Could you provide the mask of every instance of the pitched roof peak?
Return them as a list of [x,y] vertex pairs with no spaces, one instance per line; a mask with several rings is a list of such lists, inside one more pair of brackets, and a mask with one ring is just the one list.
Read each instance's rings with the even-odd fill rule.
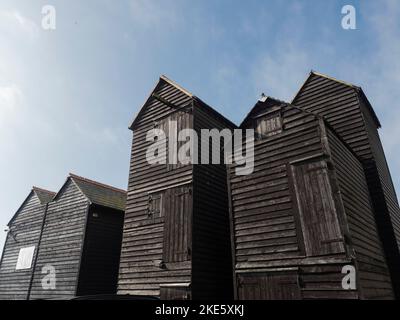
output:
[[308,77],[307,78],[301,86],[300,88],[292,100],[292,103],[295,103],[296,99],[299,95],[300,93],[312,77],[313,76],[319,77],[333,81],[354,89],[361,98],[366,104],[366,106],[370,112],[374,120],[377,127],[378,128],[382,127],[378,117],[375,112],[374,109],[369,101],[362,88],[362,87],[358,86],[342,80],[337,79],[333,77],[311,70]]
[[313,74],[327,79],[332,80],[336,82],[341,83],[347,86],[349,86],[356,89],[361,89],[361,87],[346,81],[340,80],[336,78],[319,72],[312,70],[311,70],[310,74]]
[[54,196],[55,198],[56,193],[45,189],[34,186],[32,187],[32,191],[36,193],[37,196],[42,204],[46,204],[53,200]]
[[37,191],[39,191],[44,192],[49,194],[53,194],[55,195],[56,193],[52,191],[47,190],[36,186],[34,186],[33,185],[32,190]]
[[101,187],[118,192],[126,194],[127,193],[125,190],[121,189],[105,184],[89,179],[72,173],[69,173],[69,177],[73,178],[74,179],[80,180],[85,182],[91,184]]
[[166,76],[165,75],[161,75],[160,78],[161,79],[165,81],[178,89],[183,92],[190,97],[193,98],[194,96],[191,92],[187,90],[177,83]]

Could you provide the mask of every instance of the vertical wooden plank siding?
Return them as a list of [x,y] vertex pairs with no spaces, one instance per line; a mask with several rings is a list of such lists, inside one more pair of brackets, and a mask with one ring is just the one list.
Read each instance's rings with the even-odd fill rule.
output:
[[[199,153],[210,151],[213,147],[216,154],[220,155],[221,164],[213,164],[205,165],[199,164],[194,166],[194,206],[193,229],[193,299],[229,299],[233,297],[232,261],[231,254],[229,220],[228,195],[226,180],[227,171],[223,161],[224,157],[222,146],[229,141],[222,141],[220,148],[210,145],[209,151],[202,147]],[[213,114],[203,107],[202,103],[196,102],[194,112],[194,127],[199,137],[199,145],[201,140],[201,129],[233,130],[232,125],[219,119]]]
[[[200,135],[201,128],[224,128],[233,125],[215,111],[185,90],[170,81],[161,78],[153,93],[139,113],[132,125],[133,137],[130,173],[119,277],[118,292],[143,295],[153,295],[168,299],[178,296],[197,299],[201,298],[228,297],[232,294],[230,273],[228,199],[226,180],[226,168],[222,165],[199,165],[167,164],[149,165],[145,157],[147,148],[152,142],[146,140],[146,132],[154,128],[162,129],[167,135],[166,141],[170,142],[171,133],[170,121],[177,121],[177,133],[182,129],[194,129]],[[170,156],[173,150],[169,144],[164,153]],[[178,149],[186,142],[179,142]],[[217,153],[222,157],[221,147]]]
[[378,131],[379,123],[362,90],[327,77],[312,73],[292,102],[305,110],[315,112],[324,116],[340,137],[345,141],[361,160],[365,173],[380,238],[382,242],[396,295],[396,298],[400,296],[400,251],[400,209]]
[[[87,200],[70,179],[54,201],[49,204],[44,227],[33,280],[30,299],[39,299],[58,298],[63,296],[72,297],[76,294],[76,288],[84,236],[86,216],[89,204]],[[54,266],[56,273],[56,290],[42,288],[42,279],[47,274],[42,274],[42,268],[47,265]]]
[[[235,262],[235,271],[238,295],[238,299],[278,299],[351,298],[358,297],[353,291],[344,291],[341,286],[341,266],[351,263],[344,249],[343,231],[337,222],[338,206],[337,201],[333,196],[329,171],[325,167],[325,162],[329,160],[319,125],[319,118],[288,107],[280,107],[281,102],[270,99],[258,103],[243,124],[243,128],[255,128],[258,119],[270,110],[280,111],[282,115],[282,131],[274,135],[264,137],[255,141],[255,168],[253,174],[246,176],[234,176],[235,164],[230,169],[230,185],[231,191]],[[308,216],[301,217],[302,200],[308,200],[316,212],[328,214],[325,221]],[[335,240],[335,242],[320,244],[317,248],[310,238],[307,248],[307,238],[302,229],[303,224],[306,231],[316,222],[314,233],[320,233],[317,240]],[[333,220],[337,221],[330,237],[325,239],[327,228]],[[303,206],[303,211],[308,215],[313,212]],[[279,283],[279,279],[285,279],[286,285]],[[304,181],[304,175],[308,177],[309,181]],[[289,280],[287,274],[293,274]],[[316,195],[321,196],[317,202]],[[314,168],[317,163],[320,168]],[[318,276],[314,270],[318,270]]]
[[116,293],[122,236],[123,220],[124,214],[123,212],[99,206],[91,206],[89,214],[88,221],[79,276],[77,295],[79,296],[101,294],[112,294]]
[[163,256],[163,261],[166,263],[173,263],[187,261],[191,261],[192,231],[192,192],[191,187],[185,186],[166,190],[164,194],[163,205],[164,221],[165,225],[164,229]]
[[[280,105],[283,125],[281,133],[262,137],[255,142],[255,170],[250,176],[234,176],[234,164],[230,169],[230,181],[234,238],[235,270],[239,299],[358,299],[393,298],[387,266],[377,230],[362,164],[355,153],[316,115],[304,112],[274,99],[269,98],[255,106],[243,123],[243,128],[255,128],[260,119]],[[357,290],[345,290],[342,286],[342,268],[347,265],[356,267]],[[285,279],[288,285],[280,284],[280,279]]]
[[[191,282],[191,261],[173,262],[163,262],[165,218],[163,212],[159,218],[153,218],[149,213],[149,196],[176,187],[184,185],[190,186],[192,179],[192,166],[149,165],[146,160],[146,149],[153,143],[146,140],[146,132],[167,122],[166,118],[177,110],[151,97],[147,102],[145,107],[136,120],[133,129],[133,136],[127,200],[120,263],[118,287],[118,293],[123,294],[153,295],[160,296],[160,284]],[[189,96],[161,79],[154,92],[175,105],[181,107],[189,104],[191,100]],[[190,125],[192,114],[185,113]]]
[[338,216],[335,203],[332,194],[332,189],[330,184],[327,164],[325,160],[315,160],[317,161],[307,162],[292,166],[292,170],[295,181],[295,188],[299,203],[302,226],[307,256],[315,256],[326,255],[345,252],[344,239],[339,224]]
[[352,236],[352,245],[356,253],[359,270],[360,285],[364,298],[371,299],[388,299],[393,298],[393,292],[389,273],[386,261],[385,256],[379,236],[377,226],[374,218],[374,214],[362,165],[349,148],[344,145],[333,131],[329,129],[327,131],[330,149],[347,217],[349,229]]
[[[289,179],[291,174],[286,165],[295,160],[319,155],[323,153],[318,127],[318,122],[313,115],[306,115],[301,112],[293,110],[282,111],[284,128],[282,133],[255,141],[255,166],[254,171],[251,175],[243,176],[236,176],[234,172],[235,164],[230,169],[230,180],[233,218],[235,242],[236,270],[255,268],[269,267],[283,259],[287,260],[291,258],[305,256],[301,251],[298,238],[302,228],[296,222],[297,207],[296,196],[291,192]],[[250,128],[255,124],[249,123],[246,127]]]
[[[36,194],[32,191],[10,225],[11,234],[10,231],[7,236],[0,266],[0,300],[26,300],[28,296],[33,267],[33,263],[35,260],[38,249],[43,219],[45,213],[46,205],[42,205]],[[16,270],[16,266],[19,254],[21,248],[31,247],[35,245],[35,249],[31,268],[22,270]]]

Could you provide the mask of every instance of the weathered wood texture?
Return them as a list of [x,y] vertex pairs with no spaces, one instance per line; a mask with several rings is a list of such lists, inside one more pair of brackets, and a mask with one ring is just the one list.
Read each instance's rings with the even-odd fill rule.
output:
[[279,272],[277,273],[246,273],[238,276],[239,288],[239,296],[244,300],[301,300],[301,293],[298,284],[298,274],[295,272]]
[[101,294],[109,294],[116,293],[117,286],[120,252],[121,245],[124,213],[122,212],[100,206],[93,205],[90,209],[86,231],[77,291],[78,296]]
[[[273,99],[268,99],[264,102],[259,102],[242,124],[242,128],[256,128],[260,117],[269,117],[272,112],[281,118],[282,127],[280,132],[269,135],[260,135],[255,142],[255,171],[249,176],[234,176],[235,165],[230,167],[229,181],[231,192],[231,205],[236,282],[238,298],[320,299],[331,298],[390,298],[392,294],[385,261],[377,234],[361,164],[344,143],[317,116],[303,112]],[[341,282],[343,275],[341,271],[344,265],[352,265],[356,267],[359,285],[358,290],[343,290]],[[287,286],[273,286],[274,280],[287,282]],[[343,173],[352,168],[351,179]],[[363,229],[368,231],[368,237],[363,239]],[[357,218],[362,220],[363,225],[357,224]],[[295,286],[293,272],[297,278]],[[366,239],[369,243],[360,243]]]
[[[30,299],[40,299],[55,298],[65,296],[71,297],[75,296],[82,250],[86,223],[86,219],[89,203],[87,199],[79,190],[72,180],[68,180],[53,202],[49,204],[44,227],[32,284]],[[42,280],[46,274],[42,274],[42,268],[47,265],[54,266],[56,273],[56,289],[52,290],[42,288]]]
[[[123,208],[125,204],[125,192],[75,175],[70,174],[65,183],[48,207],[44,223],[29,299],[43,299],[67,297],[73,297],[78,295],[101,294],[110,294],[116,292],[119,258],[121,246],[123,218]],[[49,271],[43,273],[43,267],[53,266],[55,273],[55,288],[43,286],[49,275]]]
[[[151,96],[136,119],[133,129],[133,137],[127,201],[125,217],[118,286],[118,292],[122,294],[126,293],[142,295],[160,295],[160,284],[191,282],[191,261],[167,262],[163,265],[164,230],[165,214],[160,216],[158,212],[154,212],[153,198],[165,194],[165,190],[182,187],[191,188],[192,176],[192,165],[187,165],[170,171],[169,165],[151,165],[146,160],[146,150],[153,143],[145,140],[148,131],[161,124],[175,109],[161,102]],[[190,97],[165,81],[160,81],[154,91],[159,95],[178,106],[182,107],[191,103]],[[189,128],[192,115],[188,113],[184,113],[189,121]],[[188,220],[190,212],[183,212]],[[166,205],[161,200],[158,206]]]
[[[211,190],[201,190],[208,187],[204,181],[204,175],[210,175],[207,170],[193,169],[193,165],[171,164],[149,164],[146,160],[146,150],[154,141],[146,141],[146,133],[153,128],[163,129],[168,136],[168,121],[177,121],[177,130],[194,128],[194,113],[201,109],[199,119],[206,111],[209,121],[220,124],[225,119],[189,93],[163,76],[132,124],[133,137],[126,214],[125,218],[118,287],[118,293],[161,296],[163,298],[172,298],[183,293],[188,298],[198,295],[203,297],[217,295],[220,291],[214,289],[221,281],[217,276],[225,280],[224,273],[229,272],[231,265],[223,265],[228,270],[223,270],[221,261],[226,255],[219,255],[224,245],[209,246],[209,240],[203,246],[197,242],[204,239],[204,228],[208,227],[208,239],[219,239],[227,234],[229,226],[227,218],[227,207],[216,213],[217,208],[222,208],[227,202],[211,204],[214,198],[204,199],[208,194],[226,192],[226,186],[223,181],[225,169],[221,168],[210,169],[215,176],[216,183]],[[208,253],[208,258],[194,269],[194,261]],[[227,223],[225,227],[217,224],[210,224],[210,220]],[[210,204],[210,212],[204,209],[205,202]],[[198,202],[204,203],[202,208],[196,208]],[[170,150],[167,146],[165,153],[169,154]],[[230,239],[226,239],[228,247]],[[204,284],[196,283],[201,280]],[[221,231],[222,235],[215,235]],[[214,218],[209,216],[215,214]]]
[[[40,200],[34,188],[30,193],[9,224],[10,231],[7,236],[0,265],[0,300],[26,300],[28,296],[31,281],[34,262],[37,254],[37,250],[40,240],[41,232],[47,204]],[[35,246],[31,269],[16,270],[16,267],[20,249]]]
[[[222,146],[229,141],[221,140],[221,147],[211,144],[209,150],[201,148],[199,155],[213,149],[220,156],[221,164],[206,165],[195,165],[193,174],[194,178],[194,188],[193,205],[194,209],[193,226],[193,273],[192,277],[193,299],[201,300],[208,299],[233,299],[232,276],[232,265],[230,239],[228,195],[226,180],[227,176],[226,166],[222,162],[224,158]],[[214,115],[202,108],[201,103],[196,103],[194,111],[194,127],[200,138],[202,129],[216,129],[220,130],[227,129],[233,129],[231,124],[216,119]]]
[[400,296],[400,244],[400,211],[397,198],[378,131],[380,124],[373,110],[361,88],[315,73],[312,73],[292,102],[305,110],[315,112],[324,116],[337,133],[354,151],[361,161],[366,175],[370,195],[377,223],[380,238],[382,242],[396,295]]
[[352,241],[352,246],[356,253],[362,298],[369,299],[393,299],[393,290],[384,252],[379,236],[377,226],[374,217],[374,213],[363,168],[360,162],[354,154],[344,145],[333,131],[329,129],[327,133],[332,160],[334,164],[340,192],[342,197],[347,219],[348,226]]
[[[283,111],[283,122],[284,130],[279,134],[255,141],[255,156],[254,171],[251,175],[239,176],[234,173],[235,165],[230,166],[230,182],[234,229],[236,269],[261,268],[274,266],[277,260],[303,256],[303,250],[298,239],[301,235],[301,227],[295,218],[296,197],[290,187],[292,178],[290,162],[299,159],[314,156],[322,153],[321,139],[319,133],[319,125],[314,116],[306,115],[299,111]],[[277,104],[272,101],[268,100],[264,108],[260,108],[260,115],[264,109],[274,108]],[[250,121],[244,124],[241,128],[253,128],[254,122]],[[256,113],[251,120],[258,118]]]

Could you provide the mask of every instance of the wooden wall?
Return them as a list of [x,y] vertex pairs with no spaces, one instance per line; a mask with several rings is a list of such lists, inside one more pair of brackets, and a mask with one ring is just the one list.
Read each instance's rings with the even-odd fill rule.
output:
[[[71,180],[68,181],[53,202],[49,204],[48,210],[43,231],[42,238],[35,269],[30,299],[40,299],[55,298],[65,296],[73,297],[76,293],[80,263],[81,259],[86,220],[89,203]],[[45,274],[42,274],[42,268],[47,265],[52,265],[56,271],[56,289],[52,290],[44,290],[42,287],[42,280]]]
[[99,206],[92,205],[90,209],[86,230],[85,239],[79,276],[79,281],[77,291],[78,296],[101,294],[116,294],[117,286],[119,265],[122,237],[123,222],[124,214],[123,212]]
[[[139,113],[132,127],[133,137],[130,173],[121,258],[118,292],[143,295],[155,295],[165,299],[186,298],[229,298],[232,294],[228,207],[228,196],[226,182],[226,168],[222,165],[149,165],[145,157],[147,148],[152,142],[146,142],[146,132],[156,127],[167,131],[167,120],[178,120],[178,130],[185,128],[194,128],[199,134],[201,128],[218,128],[233,127],[231,123],[195,97],[171,83],[161,79],[152,95]],[[163,103],[153,96],[164,98]],[[184,111],[176,108],[186,107]]]
[[328,129],[327,134],[331,155],[335,168],[337,180],[342,197],[353,248],[354,248],[357,260],[360,283],[360,290],[362,294],[362,298],[369,299],[393,299],[393,291],[390,276],[381,242],[380,240],[364,172],[361,163],[351,151],[337,136],[332,130]]
[[[293,109],[281,109],[283,127],[282,132],[260,140],[255,140],[255,169],[252,175],[237,177],[234,173],[235,166],[230,167],[230,186],[231,190],[234,251],[236,278],[236,293],[238,298],[245,299],[249,298],[266,299],[294,299],[333,298],[337,297],[348,298],[358,297],[357,292],[351,291],[343,292],[341,285],[341,267],[346,264],[352,264],[351,260],[343,250],[345,245],[328,254],[316,254],[304,245],[302,224],[299,209],[301,198],[297,198],[294,181],[296,168],[303,170],[302,164],[315,163],[326,158],[319,120],[315,116]],[[253,128],[257,116],[265,112],[265,108],[258,108],[259,112],[252,114],[252,118],[244,123],[244,128]],[[280,109],[267,101],[265,107],[269,109]],[[304,225],[305,230],[312,230],[312,225]],[[287,285],[269,285],[283,282]],[[266,288],[273,291],[265,292]],[[330,199],[337,204],[336,199]]]
[[355,87],[313,73],[292,102],[306,110],[323,115],[341,138],[346,142],[362,161],[375,214],[379,233],[384,249],[393,284],[397,297],[400,296],[400,251],[400,210],[387,163],[377,129],[377,119],[363,93]]
[[[282,299],[392,298],[392,292],[386,264],[371,207],[366,181],[361,163],[345,144],[317,117],[285,106],[281,110],[283,127],[281,132],[255,141],[255,172],[248,176],[234,176],[234,165],[230,169],[230,184],[231,190],[234,251],[237,293],[239,298]],[[344,265],[353,265],[357,271],[358,290],[343,290],[341,282],[343,278],[342,269]],[[279,102],[266,101],[263,108],[258,105],[242,127],[254,127],[258,115],[264,115],[267,108],[272,111]],[[318,204],[318,194],[323,201]]]
[[[319,133],[318,124],[314,116],[306,115],[300,112],[290,111],[283,114],[284,129],[282,133],[262,140],[255,141],[255,166],[254,171],[251,175],[239,176],[234,173],[235,165],[230,166],[230,182],[235,244],[236,271],[252,268],[264,268],[282,264],[284,260],[303,256],[303,250],[299,243],[301,232],[300,226],[296,222],[294,210],[296,205],[296,200],[290,187],[291,174],[288,166],[289,162],[298,159],[310,157],[322,153],[321,141]],[[251,128],[253,124],[249,123],[244,128]]]
[[360,100],[371,148],[371,158],[364,161],[363,162],[370,189],[371,197],[375,206],[375,210],[378,214],[377,221],[382,242],[384,246],[387,260],[391,271],[391,275],[397,298],[400,298],[400,213],[400,209],[392,180],[382,144],[380,140],[377,128],[374,125],[370,115],[363,106],[365,102]]
[[[42,205],[39,199],[35,193],[32,191],[10,225],[11,234],[10,231],[7,236],[0,266],[0,300],[26,300],[28,296],[34,262],[37,252],[46,205]],[[31,268],[24,270],[16,270],[16,266],[20,248],[35,246],[35,250]]]
[[[229,299],[233,298],[232,260],[231,255],[229,220],[228,195],[226,180],[227,176],[226,167],[223,163],[223,149],[224,141],[222,140],[220,149],[216,149],[222,160],[220,165],[195,165],[193,171],[194,183],[193,245],[193,273],[192,278],[193,298],[198,300],[211,299]],[[200,103],[196,102],[194,112],[194,127],[201,142],[201,129],[233,129],[231,124],[224,122],[209,112]],[[202,149],[199,154],[208,151]]]
[[[160,284],[181,283],[191,283],[191,260],[162,264],[163,258],[164,228],[164,217],[152,218],[149,214],[149,197],[163,192],[168,189],[185,185],[190,188],[192,180],[192,166],[190,165],[173,168],[167,165],[152,165],[148,164],[145,157],[147,148],[152,143],[146,141],[146,132],[163,123],[162,122],[170,113],[176,110],[172,107],[168,106],[154,98],[150,98],[147,102],[145,107],[139,114],[132,129],[133,135],[128,190],[119,273],[118,293],[125,294],[151,295],[160,296]],[[176,105],[180,107],[190,104],[191,100],[189,96],[161,79],[154,92]],[[191,127],[192,115],[185,112],[189,127]]]

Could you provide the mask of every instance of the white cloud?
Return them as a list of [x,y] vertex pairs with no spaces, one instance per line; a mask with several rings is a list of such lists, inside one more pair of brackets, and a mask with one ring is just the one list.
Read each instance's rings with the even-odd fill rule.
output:
[[6,86],[1,86],[0,89],[0,110],[11,110],[15,109],[17,105],[20,100],[22,95],[21,91],[17,85],[13,84],[12,85]]
[[253,77],[258,93],[264,92],[267,95],[290,102],[302,82],[310,70],[310,66],[312,65],[306,52],[289,44],[283,46],[276,52],[280,53],[273,52],[265,54],[254,66]]
[[23,15],[19,11],[13,10],[15,11],[0,11],[0,25],[1,29],[6,30],[13,33],[16,31],[20,31],[27,35],[31,40],[36,38],[39,33],[39,27],[36,22]]
[[18,113],[17,107],[21,105],[22,97],[22,93],[19,87],[14,84],[4,86],[0,86],[0,130],[6,125],[13,119],[14,115]]

